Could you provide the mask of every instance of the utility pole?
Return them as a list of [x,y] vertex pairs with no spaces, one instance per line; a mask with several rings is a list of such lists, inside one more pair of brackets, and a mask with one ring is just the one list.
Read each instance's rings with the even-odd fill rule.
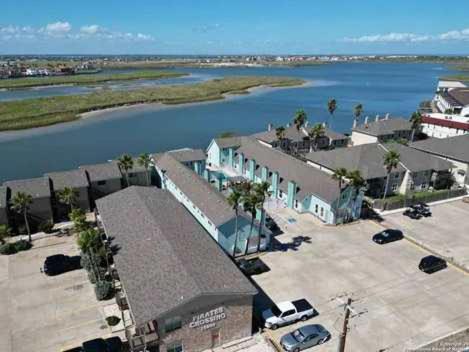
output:
[[352,298],[348,298],[345,307],[345,315],[343,325],[342,332],[339,339],[338,352],[344,352],[345,350],[346,337],[347,335],[349,318],[350,314],[350,306],[352,302]]

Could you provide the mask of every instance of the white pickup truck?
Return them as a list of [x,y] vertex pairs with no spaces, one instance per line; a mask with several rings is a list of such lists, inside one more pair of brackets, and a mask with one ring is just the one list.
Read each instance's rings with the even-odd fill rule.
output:
[[283,325],[287,325],[295,322],[300,320],[304,321],[318,314],[311,304],[305,299],[298,299],[300,300],[282,302],[273,306],[273,307],[262,312],[262,317],[264,321],[264,325],[266,328],[270,328],[274,330]]

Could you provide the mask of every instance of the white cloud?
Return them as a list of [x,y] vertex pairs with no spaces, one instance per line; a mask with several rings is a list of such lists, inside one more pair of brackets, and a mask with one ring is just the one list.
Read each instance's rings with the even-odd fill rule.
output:
[[461,30],[456,30],[436,35],[409,33],[401,33],[395,32],[384,34],[367,35],[358,37],[347,37],[342,40],[346,42],[359,43],[412,43],[436,41],[444,42],[445,41],[465,41],[469,40],[469,28]]
[[57,21],[57,22],[48,24],[44,27],[36,28],[28,26],[23,27],[11,25],[0,27],[0,41],[23,40],[57,38],[66,38],[72,40],[91,40],[89,39],[116,41],[135,41],[139,42],[144,41],[151,41],[155,40],[154,37],[148,34],[113,31],[96,24],[82,26],[79,30],[72,31],[72,25],[68,22]]
[[72,27],[69,22],[64,22],[58,21],[58,22],[47,24],[45,28],[45,32],[50,34],[53,35],[62,35],[67,33],[71,31]]
[[80,28],[80,32],[91,35],[94,34],[98,33],[98,32],[102,31],[102,28],[99,26],[95,24],[94,25],[84,26]]

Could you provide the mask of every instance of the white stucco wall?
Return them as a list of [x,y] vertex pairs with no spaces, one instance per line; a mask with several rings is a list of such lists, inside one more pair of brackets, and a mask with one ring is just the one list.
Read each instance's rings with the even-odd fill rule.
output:
[[357,145],[375,143],[378,141],[377,137],[368,135],[368,134],[363,133],[355,131],[352,131],[351,139],[352,145],[356,146]]

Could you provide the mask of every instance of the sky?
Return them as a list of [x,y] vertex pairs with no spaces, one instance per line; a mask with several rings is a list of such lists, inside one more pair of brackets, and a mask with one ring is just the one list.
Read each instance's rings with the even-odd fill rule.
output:
[[0,54],[190,54],[194,55],[215,54],[456,54],[469,55],[469,0],[326,0],[192,0],[83,0],[79,1],[49,0],[2,0],[0,15]]

